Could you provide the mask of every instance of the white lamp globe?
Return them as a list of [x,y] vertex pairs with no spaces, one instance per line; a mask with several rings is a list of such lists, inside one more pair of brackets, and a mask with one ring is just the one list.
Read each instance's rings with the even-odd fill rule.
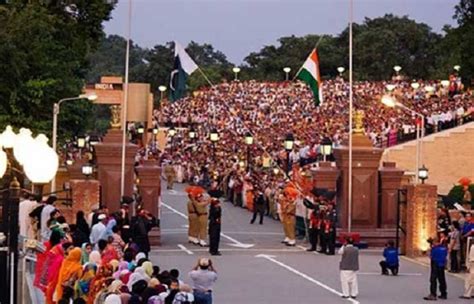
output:
[[15,143],[16,138],[16,134],[13,131],[11,126],[9,124],[1,135],[2,139],[1,141],[4,148],[9,149],[9,148],[13,148]]
[[7,156],[5,152],[0,148],[0,178],[2,178],[6,171],[7,167]]
[[31,148],[33,143],[34,145],[34,140],[32,136],[32,132],[29,129],[25,128],[21,128],[19,133],[16,137],[15,143],[13,148],[14,155],[19,164],[23,165],[25,161],[25,159],[32,153]]
[[35,139],[30,150],[35,152],[29,155],[25,160],[24,166],[24,170],[29,180],[36,184],[42,184],[49,183],[55,176],[57,172],[59,164],[58,156],[54,150],[47,145],[48,138],[43,134],[39,134]]

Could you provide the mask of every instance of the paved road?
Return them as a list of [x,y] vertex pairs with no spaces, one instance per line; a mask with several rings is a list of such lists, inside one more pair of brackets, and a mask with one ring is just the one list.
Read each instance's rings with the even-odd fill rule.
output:
[[[223,202],[223,222],[221,242],[222,256],[212,258],[219,275],[214,294],[215,303],[224,304],[269,303],[275,304],[298,303],[302,304],[323,303],[423,303],[422,297],[428,293],[428,285],[429,271],[427,267],[403,260],[401,264],[400,276],[396,277],[379,275],[378,263],[380,259],[380,252],[376,250],[361,251],[359,281],[360,296],[355,300],[345,300],[340,297],[340,287],[338,265],[340,257],[320,255],[303,251],[305,245],[302,240],[293,248],[281,245],[282,229],[278,222],[265,217],[263,225],[249,225],[251,214],[246,210]],[[177,184],[174,190],[163,190],[162,197],[164,204],[161,217],[163,245],[152,253],[152,260],[164,269],[176,267],[182,271],[182,279],[187,282],[187,271],[194,266],[199,257],[208,255],[207,250],[187,243],[186,224],[186,194],[183,190],[185,186]],[[459,298],[463,289],[463,281],[448,275],[448,300],[443,303],[473,303]]]

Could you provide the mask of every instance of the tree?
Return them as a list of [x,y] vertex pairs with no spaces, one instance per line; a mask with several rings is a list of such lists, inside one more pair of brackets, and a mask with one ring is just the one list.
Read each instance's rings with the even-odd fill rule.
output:
[[[37,132],[50,133],[53,103],[62,98],[79,95],[83,87],[86,65],[86,55],[97,46],[98,39],[103,35],[102,22],[109,19],[113,5],[101,0],[51,1],[29,1],[13,0],[0,8],[0,70],[0,127],[10,124],[17,127],[26,126]],[[84,117],[90,116],[92,108],[88,103],[74,102],[67,106],[61,113],[59,134],[69,136],[76,132],[83,132],[87,127]]]
[[458,51],[460,55],[460,61],[461,69],[460,73],[466,85],[472,86],[472,82],[474,78],[474,59],[472,55],[472,51],[474,48],[474,0],[460,0],[459,4],[455,8],[455,13],[453,17],[458,23],[459,27],[453,30],[451,33],[455,38],[457,44],[452,47],[458,47]]

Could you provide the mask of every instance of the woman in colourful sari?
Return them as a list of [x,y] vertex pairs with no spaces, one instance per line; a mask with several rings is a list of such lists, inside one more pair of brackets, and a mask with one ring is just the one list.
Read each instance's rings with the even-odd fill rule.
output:
[[111,277],[113,273],[113,268],[110,264],[105,264],[100,267],[99,268],[97,273],[94,279],[91,281],[90,286],[87,302],[89,304],[94,304],[96,297],[98,294],[105,286],[107,279],[111,279]]
[[61,237],[59,233],[60,232],[52,232],[51,236],[49,241],[44,242],[45,250],[44,252],[38,252],[37,255],[37,260],[35,272],[34,286],[40,289],[41,289],[44,293],[46,289],[46,285],[43,285],[39,282],[41,282],[41,277],[43,269],[43,267],[47,259],[50,250],[61,242]]
[[61,266],[59,273],[55,296],[58,300],[62,299],[64,287],[69,287],[73,288],[74,282],[80,278],[82,274],[81,258],[82,252],[80,248],[76,247],[77,248],[72,249],[64,260]]
[[83,272],[81,278],[77,281],[74,290],[75,288],[75,298],[81,298],[86,301],[87,301],[88,297],[87,297],[89,292],[91,280],[92,281],[96,275],[97,267],[94,263],[89,263],[84,266]]
[[47,285],[45,295],[46,304],[54,304],[56,301],[53,300],[53,296],[56,289],[57,283],[62,262],[63,262],[65,253],[72,244],[70,243],[66,243],[57,245],[51,249],[48,256],[48,260],[43,267],[43,274],[41,283]]

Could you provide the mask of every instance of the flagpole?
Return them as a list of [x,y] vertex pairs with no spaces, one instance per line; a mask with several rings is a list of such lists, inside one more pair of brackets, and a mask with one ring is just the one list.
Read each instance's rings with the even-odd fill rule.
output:
[[130,48],[131,30],[132,8],[132,0],[129,0],[128,13],[128,19],[127,40],[126,47],[125,70],[124,97],[123,101],[122,114],[122,139],[121,172],[121,187],[120,189],[121,197],[123,197],[125,192],[125,165],[126,147],[127,125],[127,112],[129,92],[129,60]]
[[[297,72],[292,80],[293,81],[295,80],[298,75],[302,70],[304,65],[304,61],[303,63]],[[324,36],[320,36],[319,40],[318,40],[313,49],[317,49],[317,48],[319,45]],[[308,56],[309,58],[309,55]]]
[[352,30],[353,20],[353,0],[349,0],[350,4],[349,21],[349,157],[348,180],[348,232],[351,233],[352,227],[352,176],[353,154],[352,156],[353,148],[352,134],[353,132],[353,54],[352,50],[353,46],[353,34]]
[[205,79],[207,81],[212,88],[214,85],[209,79],[199,66],[198,65],[198,69],[199,71]]

